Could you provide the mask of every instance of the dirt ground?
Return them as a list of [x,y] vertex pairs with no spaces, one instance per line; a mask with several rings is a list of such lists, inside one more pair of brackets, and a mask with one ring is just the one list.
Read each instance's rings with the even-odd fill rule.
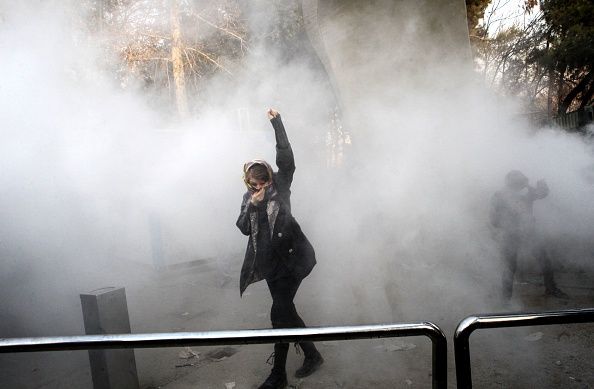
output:
[[[251,286],[241,300],[238,295],[236,274],[225,271],[226,267],[207,263],[195,268],[158,272],[145,272],[139,284],[126,286],[131,323],[134,333],[269,328],[270,297],[264,282]],[[473,382],[475,388],[594,388],[594,324],[579,324],[488,330],[477,330],[471,337]],[[293,375],[303,358],[291,347],[288,362],[289,387],[303,389],[340,388],[431,388],[431,345],[428,339],[421,337],[391,339],[323,342],[317,344],[326,361],[320,371],[304,379],[295,379]],[[196,356],[189,358],[188,350],[181,348],[143,349],[135,350],[139,379],[142,389],[229,388],[256,388],[266,377],[271,367],[266,362],[272,350],[272,345],[241,345],[237,346],[192,348]],[[0,388],[92,388],[88,357],[85,351],[0,355]],[[543,297],[539,277],[526,277],[515,284],[512,305],[497,307],[492,311],[541,311],[562,309],[594,307],[594,275],[567,272],[556,275],[560,286],[572,297],[568,300]],[[458,306],[436,296],[435,306],[445,305],[439,314],[427,318],[440,326],[448,338],[448,387],[455,388],[455,377],[452,336],[459,320],[468,315],[478,313],[472,307]],[[299,293],[297,305],[307,323],[324,324],[315,322],[315,313],[303,308],[310,300],[318,298],[316,291],[305,282]],[[359,322],[335,322],[328,325],[363,324]]]

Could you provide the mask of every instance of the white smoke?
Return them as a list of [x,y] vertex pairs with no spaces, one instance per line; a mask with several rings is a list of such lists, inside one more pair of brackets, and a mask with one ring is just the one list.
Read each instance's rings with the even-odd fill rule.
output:
[[[110,60],[75,23],[79,10],[52,1],[0,5],[0,119],[0,184],[2,276],[6,315],[25,326],[19,334],[80,331],[76,294],[116,282],[134,282],[134,272],[121,272],[124,262],[154,266],[150,224],[157,222],[162,232],[165,265],[201,258],[231,258],[238,273],[246,240],[234,226],[244,188],[241,179],[242,163],[255,157],[274,161],[274,136],[264,112],[270,105],[281,112],[295,153],[297,169],[293,186],[293,212],[316,249],[319,263],[299,297],[307,306],[305,315],[318,325],[361,322],[460,319],[460,311],[450,312],[448,302],[465,301],[465,311],[490,309],[489,295],[498,290],[500,260],[488,227],[490,196],[502,185],[505,174],[512,169],[522,170],[532,181],[545,177],[552,191],[549,198],[536,203],[535,213],[541,227],[562,245],[572,243],[557,261],[592,269],[586,240],[594,231],[592,153],[590,141],[554,128],[533,132],[526,123],[513,118],[516,106],[494,97],[473,79],[469,66],[439,59],[448,48],[436,47],[424,23],[411,16],[385,30],[386,19],[366,9],[373,34],[382,33],[379,43],[361,29],[359,39],[341,42],[335,52],[356,53],[359,63],[334,63],[351,77],[346,84],[364,90],[355,98],[341,91],[346,126],[354,138],[342,169],[325,168],[324,144],[332,99],[323,76],[304,58],[287,63],[270,47],[256,45],[233,80],[215,77],[204,89],[204,105],[197,116],[180,123],[151,108],[134,88],[122,90],[102,64]],[[32,321],[48,302],[69,301],[46,321],[58,323],[50,329]],[[269,20],[269,15],[255,14],[251,24],[261,26]],[[344,28],[344,21],[333,20],[328,28]],[[394,44],[396,53],[381,50]],[[242,122],[251,129],[241,131]]]

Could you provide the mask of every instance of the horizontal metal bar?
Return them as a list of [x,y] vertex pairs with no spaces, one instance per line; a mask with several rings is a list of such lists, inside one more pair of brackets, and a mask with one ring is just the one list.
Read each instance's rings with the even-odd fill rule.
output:
[[263,329],[224,331],[163,333],[100,335],[17,338],[6,338],[0,339],[0,353],[11,353],[45,351],[78,350],[125,348],[149,348],[168,347],[274,343],[306,341],[329,341],[363,339],[416,336],[427,336],[432,340],[433,388],[438,389],[445,389],[447,385],[447,340],[441,329],[433,323],[427,322],[408,324],[387,324],[352,326],[318,327],[283,329]]
[[189,346],[229,345],[234,344],[254,344],[305,341],[322,341],[375,338],[410,336],[429,336],[434,329],[430,323],[411,324],[375,325],[356,326],[293,328],[289,329],[266,329],[196,332],[128,334],[67,336],[24,338],[0,339],[0,353],[6,353],[40,351],[77,350],[122,348],[143,348]]
[[502,328],[545,325],[566,324],[572,324],[594,322],[594,308],[589,308],[585,309],[578,309],[557,311],[530,313],[486,314],[467,317],[460,322],[456,329],[454,337],[455,362],[456,366],[457,388],[472,389],[472,381],[470,359],[469,338],[473,331],[478,329],[495,328]]

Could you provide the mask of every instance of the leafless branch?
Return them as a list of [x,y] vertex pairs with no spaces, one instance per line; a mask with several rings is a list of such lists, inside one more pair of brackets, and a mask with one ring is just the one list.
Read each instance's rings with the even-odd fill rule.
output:
[[243,38],[232,31],[228,29],[218,26],[200,15],[199,13],[195,12],[193,15],[210,26],[214,28],[224,32],[239,40],[243,49],[244,45],[245,46],[247,50],[248,47]]
[[234,75],[231,72],[218,62],[210,56],[202,51],[195,48],[189,47],[185,49],[188,50],[194,51],[205,58],[209,61],[216,65],[218,67],[226,72],[230,75]]

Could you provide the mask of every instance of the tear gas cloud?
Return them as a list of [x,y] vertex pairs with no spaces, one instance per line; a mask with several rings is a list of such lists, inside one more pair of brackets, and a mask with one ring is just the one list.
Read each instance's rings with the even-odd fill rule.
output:
[[[343,94],[345,125],[354,139],[342,168],[330,168],[324,165],[324,141],[328,127],[328,108],[335,104],[324,77],[310,60],[296,59],[287,63],[271,47],[255,46],[234,78],[216,77],[205,87],[202,101],[208,101],[195,117],[178,123],[148,104],[138,88],[121,89],[102,65],[107,59],[73,21],[77,2],[28,2],[0,6],[0,68],[5,77],[0,86],[1,147],[2,270],[3,310],[23,327],[23,334],[79,331],[80,324],[68,324],[63,312],[74,310],[78,293],[107,285],[134,282],[134,272],[121,273],[125,263],[152,265],[150,220],[159,220],[168,264],[200,258],[231,258],[238,273],[246,240],[234,227],[244,189],[240,170],[246,159],[263,158],[274,162],[274,137],[264,109],[275,106],[282,114],[295,153],[297,168],[293,185],[293,212],[316,249],[319,266],[305,282],[323,298],[306,303],[305,311],[316,313],[315,325],[361,322],[431,320],[442,316],[444,303],[462,297],[474,311],[488,307],[487,296],[499,286],[500,261],[487,224],[490,198],[510,169],[519,169],[532,179],[546,178],[552,193],[534,206],[539,227],[560,243],[582,242],[593,233],[592,146],[584,138],[551,129],[534,132],[513,114],[519,107],[490,95],[474,78],[468,66],[439,58],[451,48],[433,47],[421,21],[410,15],[402,24],[391,24],[392,31],[381,30],[385,39],[396,36],[397,58],[424,59],[413,64],[394,62],[394,53],[380,52],[363,37],[337,49],[356,51],[362,60],[355,64],[360,78],[349,81],[356,87],[366,86],[356,99]],[[48,323],[57,322],[55,329],[31,324],[32,310],[50,310]],[[577,248],[558,259],[582,268],[588,261]],[[239,131],[238,108],[250,114],[252,131]],[[250,25],[262,26],[271,20],[270,14],[254,13]],[[377,24],[379,16],[370,11],[360,15]],[[235,327],[232,323],[220,323],[220,330]],[[339,20],[328,29],[344,26]],[[420,57],[418,47],[427,48]]]

